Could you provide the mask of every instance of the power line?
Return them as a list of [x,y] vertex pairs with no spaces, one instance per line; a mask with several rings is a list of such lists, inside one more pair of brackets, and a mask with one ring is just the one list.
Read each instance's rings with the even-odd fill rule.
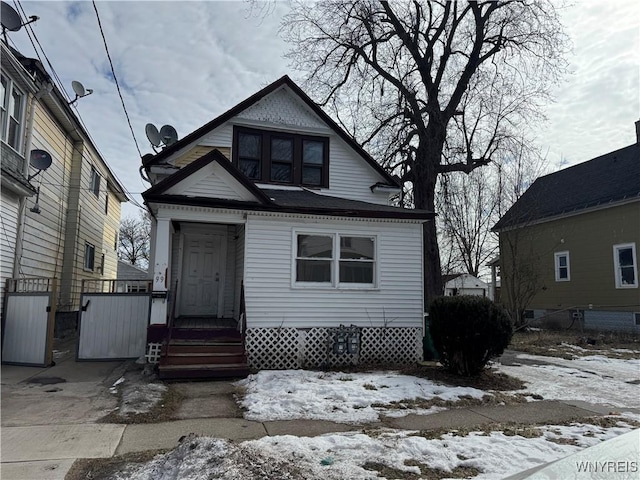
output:
[[95,0],[92,1],[99,28],[103,41],[107,57],[108,57],[110,67],[117,89],[130,131],[140,157],[141,158],[143,156],[135,135],[131,122],[120,87],[115,71],[108,47],[108,46]]

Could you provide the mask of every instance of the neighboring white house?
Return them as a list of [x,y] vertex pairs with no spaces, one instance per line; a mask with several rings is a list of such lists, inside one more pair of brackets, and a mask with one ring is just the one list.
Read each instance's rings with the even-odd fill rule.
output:
[[[361,343],[351,360],[408,362],[421,359],[423,324],[422,224],[434,216],[430,212],[404,209],[389,205],[390,195],[400,193],[399,182],[387,173],[286,76],[159,153],[144,159],[144,169],[154,185],[142,195],[153,217],[151,267],[154,283],[149,340],[166,341],[167,322],[190,318],[219,325],[222,318],[231,326],[246,316],[245,344],[251,366],[263,368],[290,368],[340,363],[340,346],[335,347],[336,332]],[[359,327],[351,330],[336,330],[342,325]]]
[[444,290],[444,296],[468,295],[481,296],[493,299],[490,285],[474,276],[469,274],[452,274],[443,276]]

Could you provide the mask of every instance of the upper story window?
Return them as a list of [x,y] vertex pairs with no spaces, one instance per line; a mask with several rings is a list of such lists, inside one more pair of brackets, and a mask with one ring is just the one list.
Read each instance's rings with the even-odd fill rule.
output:
[[100,176],[98,172],[95,168],[96,167],[91,166],[90,180],[89,187],[96,197],[100,196],[99,195],[100,189]]
[[17,88],[12,80],[8,77],[1,75],[1,89],[0,93],[2,97],[1,116],[1,140],[20,153],[22,149],[22,140],[24,125],[24,120],[25,94]]
[[233,160],[235,165],[248,177],[258,182],[284,184],[302,185],[312,187],[329,187],[329,142],[327,138],[237,127],[234,130]]
[[614,264],[615,282],[616,288],[638,288],[638,271],[637,264],[636,247],[635,243],[613,245],[614,259]]
[[556,282],[565,281],[570,281],[570,271],[569,254],[568,250],[563,252],[557,252],[554,254],[555,260],[555,278]]
[[95,246],[89,243],[85,243],[85,248],[84,261],[83,265],[85,270],[94,271],[95,251]]

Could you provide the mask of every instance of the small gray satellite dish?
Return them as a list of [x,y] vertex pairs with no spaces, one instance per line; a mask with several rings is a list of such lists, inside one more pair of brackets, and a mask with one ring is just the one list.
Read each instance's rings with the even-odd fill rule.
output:
[[22,26],[22,21],[18,13],[9,4],[5,2],[1,2],[1,8],[0,13],[1,23],[3,30],[7,30],[15,32],[20,30]]
[[30,151],[30,165],[36,169],[40,171],[48,169],[52,163],[52,158],[50,154],[46,151],[38,149],[35,149]]
[[178,138],[177,132],[173,126],[169,125],[164,125],[160,131],[160,136],[165,145],[169,146],[177,142]]
[[148,123],[145,128],[146,135],[151,144],[155,147],[159,146],[162,142],[161,136],[154,124]]
[[78,97],[82,97],[86,95],[86,92],[84,87],[83,84],[78,81],[73,80],[75,81],[72,81],[72,88],[75,93]]

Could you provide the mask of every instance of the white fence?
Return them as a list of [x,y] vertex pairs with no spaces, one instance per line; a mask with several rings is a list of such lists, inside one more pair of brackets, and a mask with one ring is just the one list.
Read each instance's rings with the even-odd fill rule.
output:
[[133,358],[137,358],[145,355],[147,328],[149,319],[151,298],[149,282],[141,282],[133,288],[129,285],[126,289],[121,288],[120,281],[115,280],[103,281],[103,285],[96,285],[96,281],[83,282],[83,292],[81,298],[81,308],[79,324],[78,360],[109,360]]
[[53,329],[55,314],[55,303],[57,283],[55,279],[49,278],[30,278],[26,279],[9,279],[6,284],[2,357],[2,362],[7,363],[35,366],[49,366],[52,362],[53,340]]

